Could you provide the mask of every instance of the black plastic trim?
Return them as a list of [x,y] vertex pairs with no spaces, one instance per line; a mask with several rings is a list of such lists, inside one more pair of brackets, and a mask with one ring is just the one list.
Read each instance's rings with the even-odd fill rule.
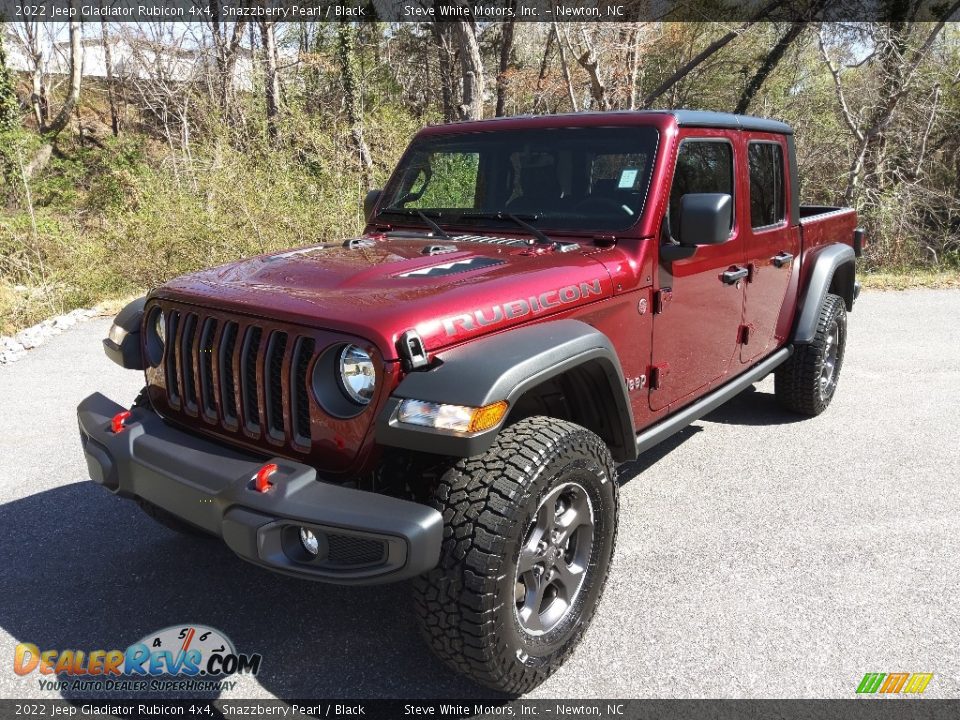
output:
[[799,310],[792,338],[792,344],[810,344],[815,337],[821,306],[833,283],[835,274],[839,271],[846,273],[841,288],[837,288],[839,294],[844,300],[848,310],[852,310],[855,290],[855,254],[853,248],[847,245],[837,243],[817,248],[812,257],[808,256],[803,262],[814,262],[807,286],[799,305]]
[[[439,512],[428,506],[320,481],[314,468],[282,458],[266,458],[240,452],[174,428],[149,409],[135,406],[123,432],[115,434],[110,430],[110,419],[124,408],[98,393],[83,399],[78,408],[80,435],[91,479],[124,498],[139,497],[162,508],[193,525],[222,537],[231,550],[247,561],[283,574],[340,584],[374,584],[411,578],[433,568],[439,559],[443,521]],[[382,563],[335,567],[309,562],[278,551],[282,529],[302,525],[333,535],[359,536],[385,545]],[[270,478],[274,487],[264,494],[253,490],[251,481],[257,470],[269,461],[278,465],[278,472]]]
[[791,126],[782,122],[765,118],[721,112],[690,110],[675,110],[670,112],[676,119],[678,126],[685,127],[703,127],[729,129],[737,129],[750,131],[776,133],[792,136],[793,130]]
[[104,352],[111,361],[125,369],[142,370],[146,369],[147,365],[142,351],[141,330],[146,297],[141,297],[128,303],[116,316],[113,323],[126,331],[126,335],[119,346],[108,337],[103,339]]
[[402,399],[415,399],[429,402],[479,407],[506,399],[512,407],[526,391],[553,377],[588,363],[598,363],[609,385],[614,404],[610,409],[616,436],[610,450],[619,462],[635,458],[633,416],[620,364],[612,344],[604,334],[581,321],[566,319],[541,323],[480,339],[438,355],[439,363],[427,370],[409,374],[399,385],[378,416],[376,426],[376,441],[382,445],[460,457],[467,457],[485,452],[494,440],[502,424],[483,432],[469,435],[404,424],[397,420],[397,411]]

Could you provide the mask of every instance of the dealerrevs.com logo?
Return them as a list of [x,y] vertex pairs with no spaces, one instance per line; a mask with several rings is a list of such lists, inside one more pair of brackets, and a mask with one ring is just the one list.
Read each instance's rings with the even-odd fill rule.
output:
[[41,649],[33,643],[22,643],[17,646],[14,659],[14,672],[24,677],[37,672],[41,689],[56,691],[64,690],[97,691],[216,691],[233,689],[237,682],[224,679],[238,674],[257,675],[263,657],[259,654],[243,654],[237,652],[231,640],[218,630],[201,625],[187,624],[167,628],[150,634],[123,650]]

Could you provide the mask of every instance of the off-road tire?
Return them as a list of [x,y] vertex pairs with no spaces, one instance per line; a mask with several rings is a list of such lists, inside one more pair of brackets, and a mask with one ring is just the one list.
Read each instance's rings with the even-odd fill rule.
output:
[[[817,330],[812,343],[795,347],[793,355],[775,371],[775,395],[781,406],[791,411],[810,416],[819,415],[828,407],[835,393],[844,357],[847,329],[847,315],[843,299],[837,295],[827,294],[820,308]],[[825,389],[822,382],[825,368],[829,368],[832,343],[836,345],[832,373],[832,380]]]
[[[537,415],[504,429],[486,454],[458,461],[441,476],[430,502],[444,517],[444,538],[438,567],[414,581],[414,600],[421,630],[428,645],[447,665],[483,685],[508,694],[521,694],[540,684],[562,664],[578,644],[599,603],[616,541],[618,492],[614,462],[605,444],[597,435],[573,423]],[[555,626],[539,635],[528,632],[521,622],[517,594],[522,587],[517,569],[522,544],[528,549],[537,514],[565,487],[571,487],[592,516],[589,551],[581,584]]]

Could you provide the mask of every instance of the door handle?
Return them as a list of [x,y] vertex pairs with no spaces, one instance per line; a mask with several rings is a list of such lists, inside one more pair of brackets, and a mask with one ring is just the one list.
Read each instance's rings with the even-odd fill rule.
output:
[[721,279],[724,284],[732,285],[737,283],[740,280],[749,276],[749,269],[738,267],[737,268],[726,271],[721,275]]
[[792,254],[785,252],[780,252],[771,259],[772,264],[777,268],[781,268],[789,264],[792,260],[794,256]]

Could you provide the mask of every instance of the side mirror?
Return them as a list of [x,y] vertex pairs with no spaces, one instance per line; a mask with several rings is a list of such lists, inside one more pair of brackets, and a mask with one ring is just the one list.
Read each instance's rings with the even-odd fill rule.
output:
[[374,209],[382,194],[382,189],[373,189],[368,191],[364,199],[363,203],[364,217],[366,221],[370,220]]
[[727,193],[692,193],[682,196],[680,204],[679,239],[681,245],[689,247],[720,244],[729,239],[732,219],[732,197]]

